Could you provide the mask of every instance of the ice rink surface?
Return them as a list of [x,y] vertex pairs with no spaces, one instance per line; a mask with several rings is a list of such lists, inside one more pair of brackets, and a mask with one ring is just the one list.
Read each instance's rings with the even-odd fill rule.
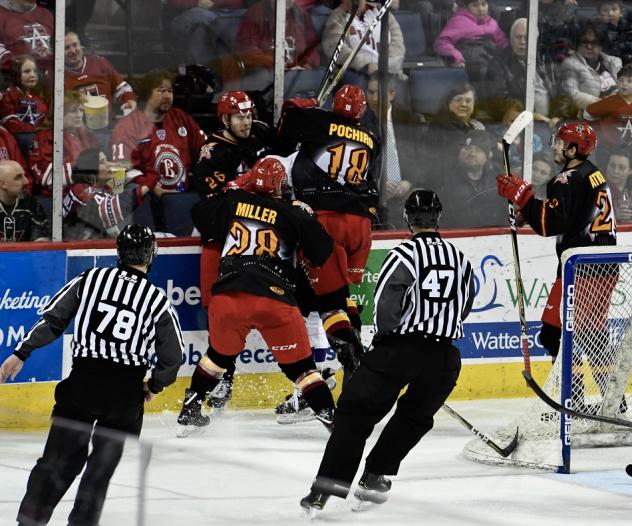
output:
[[[318,467],[328,434],[321,424],[313,422],[282,426],[276,423],[272,411],[229,411],[212,421],[206,434],[184,439],[175,438],[175,414],[151,415],[146,418],[141,439],[153,445],[146,487],[146,526],[250,525],[330,524],[335,525],[476,525],[531,526],[540,525],[607,526],[632,524],[632,477],[627,476],[623,468],[632,461],[632,448],[573,450],[572,475],[564,475],[525,469],[489,466],[470,462],[463,457],[462,446],[474,436],[443,411],[436,416],[434,428],[407,457],[393,483],[388,503],[364,512],[351,512],[352,496],[345,500],[331,498],[324,510],[310,522],[297,503],[307,492]],[[43,449],[45,432],[18,433],[0,432],[0,525],[15,524],[14,517],[24,491],[28,474]],[[133,526],[138,510],[140,449],[138,444],[128,440],[125,455],[111,483],[100,526]],[[451,405],[474,425],[486,432],[512,420],[512,416],[525,409],[531,401],[515,400],[456,402]],[[76,489],[76,482],[57,508],[50,525],[65,525]],[[375,432],[367,447],[375,443]]]

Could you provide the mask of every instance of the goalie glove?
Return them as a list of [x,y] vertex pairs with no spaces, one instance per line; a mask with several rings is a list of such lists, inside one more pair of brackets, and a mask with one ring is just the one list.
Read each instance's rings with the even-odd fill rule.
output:
[[504,175],[498,175],[496,178],[498,194],[502,197],[504,197],[516,205],[521,209],[534,196],[533,185],[528,183],[512,174],[508,176]]

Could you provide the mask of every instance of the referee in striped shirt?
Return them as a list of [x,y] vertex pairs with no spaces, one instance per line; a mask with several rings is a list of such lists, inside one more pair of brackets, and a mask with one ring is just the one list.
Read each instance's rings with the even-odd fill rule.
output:
[[[118,268],[91,268],[65,285],[44,308],[42,317],[0,367],[0,382],[16,376],[33,350],[45,346],[61,336],[73,317],[75,321],[72,343],[73,363],[70,375],[56,386],[51,428],[44,451],[31,473],[17,519],[20,525],[47,524],[56,506],[86,464],[68,525],[98,525],[110,479],[122,455],[124,435],[138,436],[141,432],[144,405],[175,380],[184,348],[182,336],[176,312],[164,293],[148,281],[146,276],[156,254],[156,238],[149,228],[141,225],[128,225],[117,237]],[[150,352],[155,345],[156,364],[148,381],[144,381],[150,362]],[[92,451],[88,457],[89,444],[92,439]]]
[[[333,432],[329,440],[316,478],[309,494],[301,500],[301,506],[309,511],[322,509],[330,495],[346,498],[362,457],[366,441],[375,426],[391,409],[397,400],[397,407],[367,458],[364,471],[355,495],[360,501],[384,503],[392,482],[384,475],[396,475],[405,456],[433,426],[433,417],[455,387],[461,365],[460,354],[452,342],[463,336],[463,321],[470,312],[474,296],[473,272],[470,262],[456,247],[441,238],[437,230],[442,206],[435,192],[423,189],[412,192],[405,204],[404,217],[414,236],[389,252],[382,266],[375,293],[375,334],[371,348],[343,390],[335,412]],[[400,391],[406,387],[406,393],[399,397]]]

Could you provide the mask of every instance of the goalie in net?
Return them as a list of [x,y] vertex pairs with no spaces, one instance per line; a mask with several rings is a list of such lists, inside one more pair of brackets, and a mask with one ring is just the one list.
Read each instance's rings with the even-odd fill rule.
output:
[[[624,333],[632,312],[624,312],[628,306],[613,308],[626,282],[627,268],[599,258],[595,264],[578,265],[563,287],[561,261],[543,314],[540,341],[554,359],[554,367],[543,390],[554,399],[561,400],[566,393],[572,408],[581,412],[626,411],[627,407],[623,394],[625,387],[611,390],[615,371],[622,366]],[[559,259],[566,250],[587,247],[594,252],[616,244],[616,228],[610,191],[602,174],[588,158],[596,147],[597,137],[591,126],[584,122],[569,122],[562,125],[553,140],[555,160],[562,168],[559,174],[547,184],[547,199],[537,199],[530,184],[514,176],[498,176],[497,181],[499,194],[511,200],[520,210],[519,215],[541,236],[557,236],[556,251]],[[564,437],[559,415],[538,400],[527,413],[495,433],[501,442],[505,435],[509,441],[518,425],[520,432],[519,446],[508,460],[502,460],[484,445],[469,443],[464,450],[467,458],[486,462],[519,464],[568,471],[568,462],[562,458],[562,446],[568,446],[571,437]],[[573,419],[573,444],[581,444],[587,433],[600,430],[595,423]],[[566,314],[564,348],[569,357],[557,359],[562,331],[560,312],[563,288]],[[602,444],[591,434],[585,444],[607,445],[609,438]],[[568,379],[562,373],[562,362],[567,362]],[[619,391],[615,403],[608,398],[614,396],[614,391]]]

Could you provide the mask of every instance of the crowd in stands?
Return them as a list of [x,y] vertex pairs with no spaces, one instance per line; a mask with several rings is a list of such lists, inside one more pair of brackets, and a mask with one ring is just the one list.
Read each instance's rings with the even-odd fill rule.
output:
[[[161,10],[166,67],[158,69],[137,59],[133,70],[114,53],[101,53],[95,26],[106,3],[115,12],[116,2],[68,1],[65,46],[63,138],[64,236],[70,239],[110,237],[135,217],[167,233],[174,232],[160,205],[165,194],[195,193],[190,181],[203,147],[222,125],[215,110],[220,95],[229,90],[245,90],[256,103],[259,118],[273,133],[272,92],[274,77],[275,1],[265,0],[142,0]],[[371,168],[381,194],[373,228],[404,228],[400,212],[403,201],[413,188],[423,187],[435,189],[444,201],[443,227],[454,228],[505,226],[505,206],[494,190],[494,176],[501,171],[500,137],[524,107],[527,85],[528,1],[491,0],[394,0],[388,19],[388,84],[384,127],[380,123],[378,59],[381,47],[379,25],[364,42],[341,81],[364,88],[369,106],[362,123],[379,136],[386,161]],[[611,186],[618,222],[632,222],[630,201],[632,138],[632,1],[540,0],[534,98],[535,127],[531,176],[538,196],[545,196],[546,184],[557,172],[549,150],[549,138],[562,121],[576,119],[590,120],[599,133],[597,160]],[[53,176],[53,95],[52,74],[54,33],[52,2],[29,0],[0,0],[0,160],[13,160],[24,170],[25,194],[50,201]],[[283,55],[286,73],[285,98],[314,97],[351,13],[352,0],[288,0]],[[380,3],[360,0],[354,21],[340,47],[339,63],[345,62],[375,19]],[[511,169],[521,170],[524,145],[519,141],[510,148]],[[124,186],[114,184],[113,174],[125,170]]]

